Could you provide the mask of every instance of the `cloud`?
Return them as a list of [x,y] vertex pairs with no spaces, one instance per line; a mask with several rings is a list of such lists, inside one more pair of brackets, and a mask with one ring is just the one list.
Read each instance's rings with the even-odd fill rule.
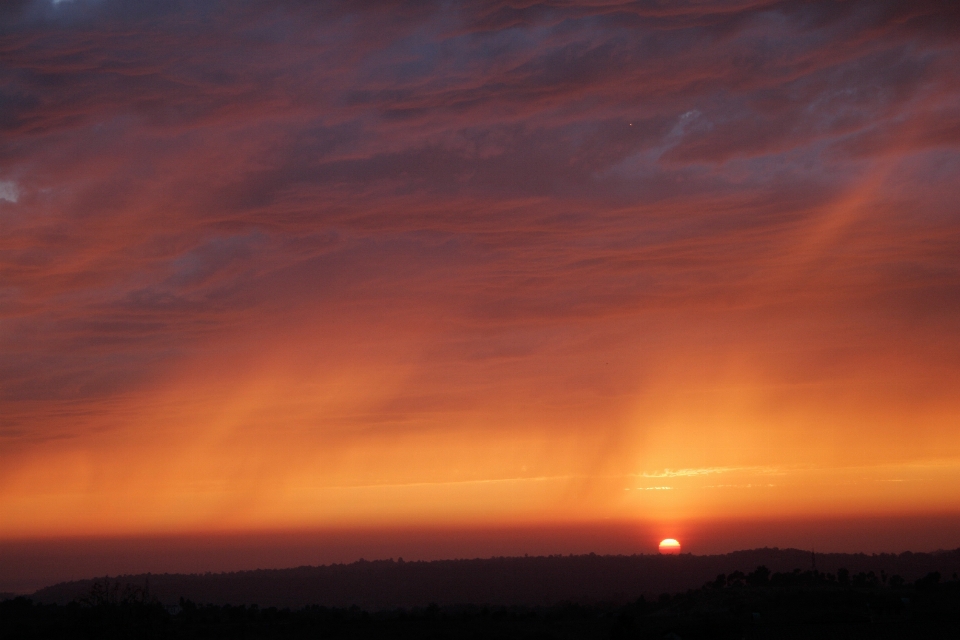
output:
[[20,193],[16,183],[12,181],[0,181],[0,199],[12,203],[17,203],[20,197]]
[[[0,224],[0,417],[1,463],[41,456],[50,442],[72,442],[79,460],[98,434],[110,433],[146,460],[141,424],[176,437],[181,423],[202,436],[196,451],[231,450],[225,469],[259,458],[265,432],[275,448],[252,463],[269,483],[318,468],[323,483],[382,485],[516,476],[494,453],[472,462],[464,452],[505,438],[541,477],[569,477],[586,496],[591,477],[645,468],[678,474],[799,463],[806,456],[848,456],[854,441],[864,456],[922,455],[943,434],[957,381],[958,227],[954,208],[958,150],[957,10],[945,3],[850,2],[608,3],[131,3],[104,1],[22,5],[0,25],[3,176]],[[384,463],[382,477],[365,478],[362,451],[387,453],[392,445],[410,453],[420,471]],[[929,436],[903,441],[905,424]]]

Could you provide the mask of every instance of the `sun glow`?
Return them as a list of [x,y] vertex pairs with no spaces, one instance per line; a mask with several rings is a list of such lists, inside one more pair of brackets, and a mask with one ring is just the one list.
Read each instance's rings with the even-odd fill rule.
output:
[[663,555],[679,555],[681,548],[680,544],[677,540],[670,538],[661,541],[659,545],[659,553]]

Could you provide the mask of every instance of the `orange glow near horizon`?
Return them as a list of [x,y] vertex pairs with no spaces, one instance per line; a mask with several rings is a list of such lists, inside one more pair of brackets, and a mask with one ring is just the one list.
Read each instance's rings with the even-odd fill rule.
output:
[[[960,253],[957,43],[941,36],[921,9],[879,15],[864,1],[837,13],[818,2],[797,10],[691,7],[673,12],[594,5],[492,10],[313,8],[229,9],[210,33],[184,29],[197,15],[130,21],[107,4],[74,2],[13,21],[2,37],[12,71],[0,73],[17,101],[4,123],[7,148],[0,165],[0,540],[281,531],[542,527],[634,522],[653,541],[675,534],[690,548],[697,523],[960,515]],[[763,54],[767,42],[789,43],[777,57]]]
[[[236,362],[215,361],[223,373],[197,362],[188,376],[149,395],[120,399],[104,414],[92,416],[90,434],[23,448],[4,468],[2,536],[19,537],[34,535],[289,529],[334,526],[529,524],[544,521],[595,521],[611,518],[643,521],[733,518],[932,513],[955,507],[960,470],[943,443],[953,442],[949,412],[917,411],[913,424],[929,433],[929,444],[892,438],[900,412],[880,400],[872,406],[841,398],[836,384],[780,384],[751,380],[712,382],[706,357],[695,377],[661,376],[665,382],[619,400],[598,402],[567,386],[566,397],[530,407],[522,399],[546,391],[534,380],[489,378],[491,402],[437,409],[398,406],[418,376],[410,344],[382,349],[401,354],[396,363],[322,360],[282,344],[270,347],[271,361],[241,354]],[[887,423],[888,442],[869,441],[870,434]],[[606,422],[602,431],[583,430],[588,421]],[[447,385],[437,379],[428,385],[436,392]],[[548,380],[541,384],[563,388],[564,381]]]

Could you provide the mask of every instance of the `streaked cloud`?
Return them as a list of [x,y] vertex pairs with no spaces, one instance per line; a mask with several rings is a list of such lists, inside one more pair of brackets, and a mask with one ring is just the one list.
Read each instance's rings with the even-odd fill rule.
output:
[[682,469],[674,470],[666,469],[660,472],[646,473],[640,474],[644,477],[656,478],[663,477],[687,477],[746,471],[755,472],[765,472],[767,473],[774,472],[774,470],[755,467],[711,467],[709,468],[702,468]]
[[[128,531],[296,526],[373,520],[451,522],[525,518],[677,517],[709,508],[766,513],[771,504],[746,492],[703,506],[685,483],[757,484],[807,469],[871,468],[960,457],[956,389],[960,379],[960,226],[955,207],[960,166],[960,84],[957,7],[943,2],[650,3],[137,3],[21,3],[0,8],[0,125],[5,141],[0,157],[0,483],[1,536],[99,527]],[[842,508],[953,510],[960,494],[916,480],[926,490],[879,505],[887,481],[841,494]],[[776,479],[778,495],[800,514],[836,507],[821,489]],[[673,490],[638,493],[639,478],[669,478]],[[949,461],[929,477],[953,477]]]
[[19,199],[20,196],[18,187],[16,183],[12,181],[0,181],[0,199],[12,203],[16,203]]

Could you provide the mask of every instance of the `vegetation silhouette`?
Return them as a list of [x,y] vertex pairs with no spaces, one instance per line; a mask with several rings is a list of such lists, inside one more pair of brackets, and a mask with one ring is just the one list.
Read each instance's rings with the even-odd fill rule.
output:
[[22,596],[0,602],[0,627],[4,638],[91,637],[106,640],[114,638],[452,638],[555,639],[740,638],[960,638],[960,580],[942,581],[940,572],[931,572],[909,584],[894,574],[886,585],[878,575],[859,571],[844,586],[836,575],[815,570],[772,572],[763,564],[749,573],[737,570],[708,581],[700,588],[650,599],[642,597],[626,604],[598,603],[594,604],[560,603],[549,607],[460,605],[415,607],[370,612],[357,606],[342,608],[313,605],[294,609],[270,607],[199,604],[181,597],[175,605],[165,605],[140,586],[107,579],[93,581],[88,593],[67,604],[43,604]]
[[[642,596],[653,600],[663,593],[678,593],[712,582],[722,587],[783,585],[806,581],[807,586],[834,584],[847,587],[903,586],[936,571],[945,576],[960,570],[960,550],[928,554],[818,554],[817,570],[803,571],[797,568],[811,565],[809,552],[792,549],[761,549],[714,556],[674,555],[599,556],[595,555],[502,558],[416,562],[385,560],[313,567],[200,575],[158,574],[123,576],[119,581],[134,586],[164,604],[175,605],[181,597],[196,602],[296,609],[305,606],[349,607],[355,605],[370,611],[438,605],[484,604],[492,606],[549,606],[564,602],[592,605],[601,602],[626,604]],[[112,598],[116,601],[140,597],[133,591],[91,596],[96,579],[52,585],[31,595],[36,602],[66,604],[80,597]],[[741,567],[755,567],[745,574]]]

